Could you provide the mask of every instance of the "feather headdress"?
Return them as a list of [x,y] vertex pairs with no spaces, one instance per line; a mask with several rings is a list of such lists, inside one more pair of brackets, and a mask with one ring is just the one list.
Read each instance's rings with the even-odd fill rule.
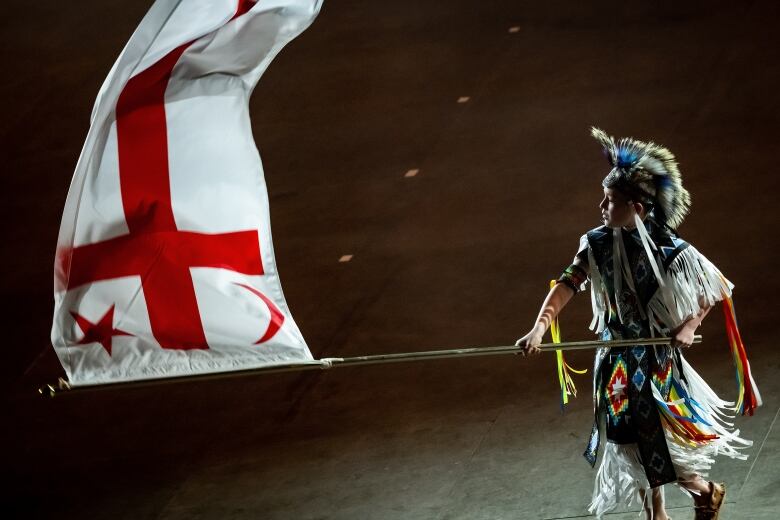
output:
[[602,146],[612,169],[602,182],[605,187],[620,189],[640,202],[651,203],[656,207],[655,215],[675,230],[682,222],[689,211],[691,202],[690,194],[682,185],[682,178],[674,155],[667,149],[652,142],[644,142],[631,138],[623,138],[616,140],[597,127],[591,127],[591,134]]

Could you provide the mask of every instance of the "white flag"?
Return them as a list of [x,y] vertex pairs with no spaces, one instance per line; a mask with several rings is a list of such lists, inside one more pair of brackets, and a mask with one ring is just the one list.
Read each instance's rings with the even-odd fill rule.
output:
[[55,266],[55,303],[52,342],[72,386],[243,369],[278,364],[314,362],[285,302],[274,260],[267,196],[261,161],[252,137],[247,102],[256,83],[275,55],[315,19],[322,0],[158,0],[141,22],[103,84],[93,110],[90,129],[69,190],[59,236]]

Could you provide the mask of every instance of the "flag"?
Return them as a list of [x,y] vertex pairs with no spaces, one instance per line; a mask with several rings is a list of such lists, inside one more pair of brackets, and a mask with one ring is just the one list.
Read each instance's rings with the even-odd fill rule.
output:
[[157,0],[150,9],[120,55],[100,89],[92,114],[90,129],[77,164],[66,202],[55,255],[54,308],[52,344],[73,386],[237,370],[279,364],[315,363],[284,299],[274,258],[267,194],[261,160],[253,139],[247,101],[256,83],[276,54],[314,21],[322,0]]

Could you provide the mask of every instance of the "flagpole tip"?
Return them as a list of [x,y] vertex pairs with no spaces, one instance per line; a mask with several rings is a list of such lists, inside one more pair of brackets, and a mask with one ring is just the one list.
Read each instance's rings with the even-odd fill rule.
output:
[[60,376],[56,384],[48,384],[38,388],[38,393],[44,397],[53,398],[57,395],[63,392],[71,389],[71,385],[68,381],[61,377]]
[[41,396],[45,397],[52,398],[56,395],[56,388],[52,384],[48,384],[38,388],[38,392]]

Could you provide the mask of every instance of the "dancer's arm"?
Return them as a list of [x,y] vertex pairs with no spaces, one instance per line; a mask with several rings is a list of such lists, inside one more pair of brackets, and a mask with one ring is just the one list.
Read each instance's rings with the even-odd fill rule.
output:
[[682,324],[672,331],[671,337],[673,338],[671,344],[674,347],[682,347],[686,348],[690,347],[693,342],[695,332],[711,309],[711,307],[703,307],[696,316],[690,318]]
[[[536,354],[542,351],[537,347],[542,343],[542,339],[552,322],[559,314],[575,294],[575,290],[565,283],[557,283],[549,292],[543,303],[538,316],[531,330],[524,336],[517,341],[515,345],[523,347],[523,354]],[[575,258],[573,265],[577,266],[587,274],[588,270],[587,263],[583,262],[580,258]]]

